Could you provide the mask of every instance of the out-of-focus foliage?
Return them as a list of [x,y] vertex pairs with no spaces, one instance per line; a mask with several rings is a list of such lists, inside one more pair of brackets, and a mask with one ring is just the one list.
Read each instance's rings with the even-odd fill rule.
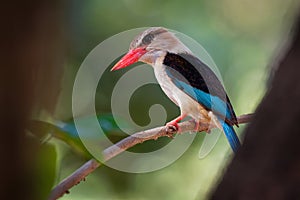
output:
[[[29,125],[28,130],[32,134],[42,142],[40,143],[45,143],[52,138],[58,139],[68,145],[73,150],[80,155],[88,159],[92,157],[86,149],[82,143],[77,131],[75,124],[73,120],[67,122],[57,121],[49,122],[37,120],[32,120]],[[107,137],[114,141],[118,141],[127,136],[121,132],[118,127],[115,121],[113,116],[110,114],[106,114],[97,116],[98,121],[103,130]],[[120,125],[123,127],[130,127],[123,119],[119,118],[118,117],[118,121],[122,123]],[[86,121],[90,120],[91,117],[87,116],[79,119],[79,120]],[[92,140],[94,138],[89,138]]]
[[[33,174],[27,174],[31,176],[32,182],[28,183],[31,187],[35,188],[37,193],[36,196],[39,199],[47,199],[48,196],[55,182],[57,174],[57,159],[58,155],[56,146],[50,143],[41,144],[40,140],[35,137],[29,136],[25,142],[27,143],[29,147],[38,150],[32,154],[34,155],[29,155],[26,159],[30,160]],[[36,158],[38,159],[31,159]]]
[[38,151],[38,159],[36,160],[35,177],[37,180],[38,186],[37,186],[39,194],[38,193],[39,199],[45,199],[49,196],[48,195],[52,188],[55,181],[56,174],[57,156],[57,152],[55,146],[51,144],[44,144],[39,146]]
[[[68,35],[69,52],[66,62],[62,88],[54,119],[65,121],[72,119],[71,105],[72,91],[74,79],[80,64],[88,53],[103,40],[122,31],[138,27],[161,26],[176,30],[190,36],[203,45],[216,63],[221,73],[226,88],[237,115],[253,112],[264,94],[266,80],[268,73],[267,67],[289,31],[298,3],[292,0],[267,0],[263,1],[255,0],[200,0],[195,0],[184,2],[179,0],[167,1],[122,0],[122,1],[97,0],[85,1],[74,0],[69,2],[68,7],[66,28]],[[170,166],[161,170],[145,174],[128,174],[104,167],[100,167],[82,183],[72,189],[70,194],[66,195],[61,199],[196,199],[204,199],[217,181],[231,155],[228,144],[222,136],[213,151],[204,159],[200,160],[197,155],[205,133],[200,133],[193,144],[183,156]],[[132,97],[130,110],[133,120],[141,126],[149,123],[148,109],[152,105],[158,103],[166,108],[169,121],[177,115],[179,110],[173,103],[168,100],[157,85],[148,85],[138,89]],[[59,141],[52,141],[56,144],[58,155],[58,164],[57,183],[78,168],[85,161]],[[114,84],[124,72],[107,73],[100,79],[101,89],[97,90],[95,108],[99,114],[111,112],[110,99]],[[150,145],[155,147],[161,140],[150,142]],[[241,133],[244,126],[236,130]],[[143,149],[142,143],[138,148]]]

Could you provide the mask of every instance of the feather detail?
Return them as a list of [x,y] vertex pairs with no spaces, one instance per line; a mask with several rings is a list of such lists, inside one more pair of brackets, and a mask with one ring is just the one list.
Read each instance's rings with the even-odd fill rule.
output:
[[204,106],[207,110],[212,111],[217,115],[225,118],[225,121],[231,125],[238,125],[235,113],[228,97],[221,83],[217,77],[211,69],[197,58],[191,55],[185,54],[180,54],[167,53],[164,59],[163,64],[167,66],[166,68],[166,72],[171,79],[175,85],[199,103]]
[[233,127],[221,119],[219,119],[220,123],[223,128],[224,133],[233,151],[236,153],[238,149],[239,149],[241,145],[238,137]]

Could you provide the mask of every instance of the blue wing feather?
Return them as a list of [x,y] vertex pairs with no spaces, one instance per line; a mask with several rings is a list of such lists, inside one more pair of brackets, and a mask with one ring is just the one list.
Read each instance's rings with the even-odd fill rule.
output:
[[220,119],[219,120],[223,128],[223,130],[228,141],[233,151],[236,153],[238,149],[239,149],[241,145],[237,135],[233,127],[233,126],[230,125],[224,121]]
[[230,109],[228,108],[226,103],[218,97],[211,95],[198,89],[194,88],[186,83],[179,80],[178,80],[170,74],[169,76],[171,77],[174,84],[179,88],[180,88],[187,94],[199,103],[208,109],[211,110],[215,113],[217,113],[223,117],[228,118],[230,119],[231,115]]

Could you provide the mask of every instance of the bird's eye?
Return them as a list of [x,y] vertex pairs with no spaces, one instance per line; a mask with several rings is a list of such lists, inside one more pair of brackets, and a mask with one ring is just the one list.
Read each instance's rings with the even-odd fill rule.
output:
[[148,34],[142,39],[142,43],[145,44],[150,44],[152,41],[154,37],[154,35],[150,33]]

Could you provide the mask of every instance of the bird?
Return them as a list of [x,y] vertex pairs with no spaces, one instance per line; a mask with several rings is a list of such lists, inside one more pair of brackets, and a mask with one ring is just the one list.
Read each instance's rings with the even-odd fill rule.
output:
[[162,90],[180,109],[180,116],[165,124],[179,130],[178,123],[187,117],[191,117],[196,122],[195,131],[198,130],[201,122],[211,123],[216,127],[223,131],[233,151],[237,152],[241,145],[233,126],[238,126],[237,118],[232,105],[221,82],[212,70],[203,62],[192,53],[192,51],[179,40],[174,33],[163,27],[150,27],[135,37],[130,44],[129,51],[110,69],[113,71],[127,67],[139,61],[153,66],[155,76]]

